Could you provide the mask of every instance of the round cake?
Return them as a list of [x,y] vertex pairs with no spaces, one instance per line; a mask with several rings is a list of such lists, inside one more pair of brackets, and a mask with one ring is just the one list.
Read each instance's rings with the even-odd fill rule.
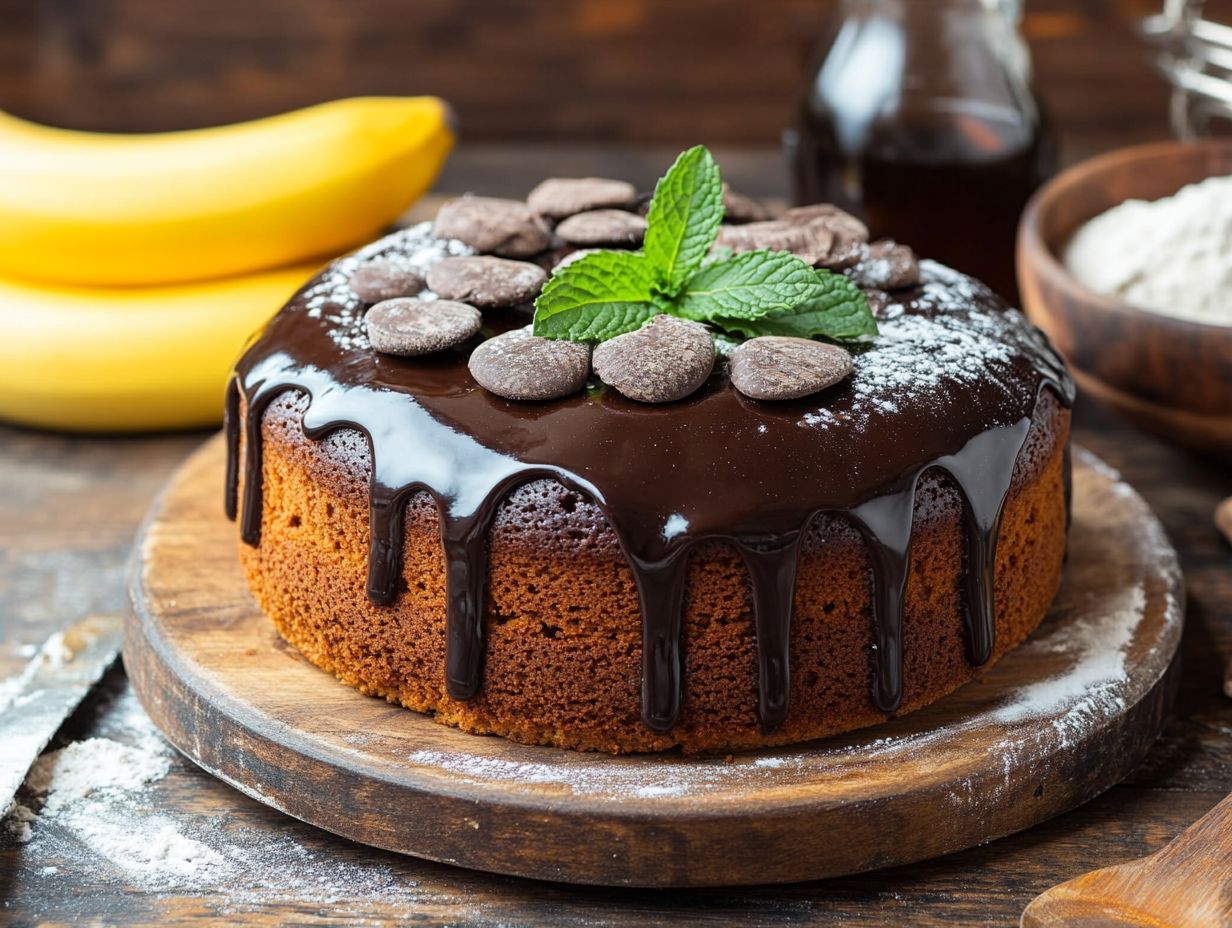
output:
[[[724,751],[807,740],[866,726],[931,703],[964,684],[1026,638],[1044,617],[1060,582],[1067,535],[1071,380],[1044,336],[981,284],[891,243],[871,243],[852,217],[819,207],[774,218],[729,191],[718,256],[772,245],[861,288],[876,319],[877,335],[851,340],[844,379],[802,396],[762,400],[732,372],[740,338],[715,338],[715,361],[688,395],[660,403],[638,399],[582,347],[581,389],[549,400],[510,399],[476,380],[478,346],[532,321],[534,274],[501,266],[459,295],[455,278],[490,266],[458,264],[457,258],[491,252],[550,273],[592,246],[634,252],[642,243],[646,201],[606,181],[533,193],[525,205],[470,197],[445,205],[437,221],[401,230],[331,265],[306,285],[247,348],[227,396],[227,510],[239,522],[241,560],[254,597],[284,638],[313,663],[355,687],[470,732],[498,734],[522,742],[597,751]],[[410,357],[380,350],[374,312],[438,312],[429,323],[443,328],[447,298],[480,308],[478,333],[460,332],[449,346]],[[540,380],[553,387],[560,372],[547,365]],[[609,197],[560,196],[588,189]],[[482,222],[457,221],[477,209]]]

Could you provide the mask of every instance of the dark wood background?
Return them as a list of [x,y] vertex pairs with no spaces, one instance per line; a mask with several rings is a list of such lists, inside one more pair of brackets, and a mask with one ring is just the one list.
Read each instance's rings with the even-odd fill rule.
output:
[[[776,144],[791,114],[813,47],[836,0],[0,0],[0,108],[34,119],[77,128],[136,131],[208,125],[263,115],[347,95],[436,93],[454,102],[468,142],[572,140],[676,144]],[[1166,87],[1150,66],[1148,53],[1131,29],[1135,19],[1160,9],[1163,0],[1026,0],[1025,32],[1032,46],[1041,90],[1062,132],[1097,125],[1116,135],[1129,126],[1145,137],[1166,135]]]

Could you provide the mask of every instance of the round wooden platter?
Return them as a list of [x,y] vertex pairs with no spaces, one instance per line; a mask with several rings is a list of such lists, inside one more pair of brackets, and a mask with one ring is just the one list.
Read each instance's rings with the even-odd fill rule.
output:
[[1145,502],[1091,454],[1075,454],[1073,523],[1066,579],[1051,614],[1034,636],[975,682],[929,708],[850,736],[730,757],[665,755],[615,757],[520,745],[495,737],[467,735],[344,686],[284,645],[250,598],[238,564],[235,527],[222,516],[222,444],[214,438],[187,460],[152,511],[139,540],[124,661],[142,703],[170,741],[193,761],[243,792],[288,814],[356,841],[429,859],[505,874],[586,884],[683,887],[801,881],[908,863],[961,849],[1020,830],[1085,802],[1120,780],[1141,758],[1163,725],[1174,689],[1183,607],[1177,558]]

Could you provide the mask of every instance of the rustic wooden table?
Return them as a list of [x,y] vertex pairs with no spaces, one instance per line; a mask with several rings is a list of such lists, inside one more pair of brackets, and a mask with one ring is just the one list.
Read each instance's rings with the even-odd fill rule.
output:
[[[0,832],[0,925],[182,925],[215,918],[239,924],[643,925],[745,923],[763,925],[833,924],[942,926],[1014,924],[1033,895],[1079,873],[1153,852],[1232,790],[1232,702],[1222,694],[1224,668],[1232,656],[1232,553],[1211,524],[1213,508],[1232,488],[1230,468],[1199,460],[1133,430],[1092,405],[1079,401],[1075,438],[1121,471],[1155,508],[1181,554],[1189,595],[1181,687],[1174,718],[1144,764],[1127,781],[1083,808],[1021,834],[939,860],[852,878],[783,887],[677,892],[582,889],[496,877],[409,859],[347,843],[250,800],[176,756],[169,774],[141,794],[137,815],[149,830],[180,821],[225,840],[238,855],[225,880],[204,887],[179,881],[157,889],[75,846],[70,835],[22,843]],[[133,533],[162,481],[204,434],[113,438],[69,437],[0,427],[0,678],[20,669],[26,647],[86,613],[126,608],[125,575]],[[131,730],[135,708],[119,669],[65,727],[62,740]],[[516,192],[530,185],[520,176],[498,173],[484,156],[456,160],[446,178],[449,188]],[[744,153],[725,158],[739,186],[774,195],[776,164],[767,154]],[[584,170],[605,160],[565,153],[558,158]],[[543,162],[532,154],[522,158],[526,171],[543,174]]]

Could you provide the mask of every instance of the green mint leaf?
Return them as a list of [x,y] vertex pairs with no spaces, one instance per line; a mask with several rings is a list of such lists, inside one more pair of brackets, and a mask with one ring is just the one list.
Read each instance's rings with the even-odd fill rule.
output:
[[716,237],[724,212],[721,181],[719,171],[709,151],[703,146],[696,146],[682,153],[657,184],[647,216],[647,229],[642,250],[653,266],[659,291],[670,299],[677,295],[691,276],[701,265]]
[[769,335],[791,336],[807,338],[822,337],[838,341],[852,340],[878,334],[878,329],[864,293],[844,275],[819,270],[814,272],[823,284],[824,294],[793,310],[780,311],[757,318],[719,317],[709,320],[713,325],[748,338]]
[[601,251],[577,260],[550,278],[535,302],[533,332],[536,336],[577,341],[602,341],[639,328],[661,310],[652,301],[653,274],[645,257],[635,252]]
[[677,301],[678,313],[686,318],[701,321],[719,318],[756,319],[775,313],[789,311],[824,300],[830,286],[804,261],[790,253],[759,250],[742,253],[728,259],[705,265],[691,277]]

